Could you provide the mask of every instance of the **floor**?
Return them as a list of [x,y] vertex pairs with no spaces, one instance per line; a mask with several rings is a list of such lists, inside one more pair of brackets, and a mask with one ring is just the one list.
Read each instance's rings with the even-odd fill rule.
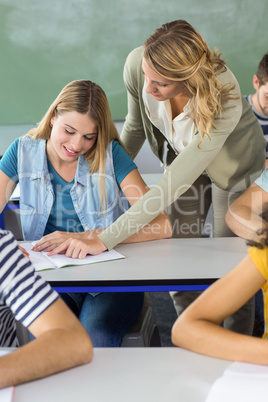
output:
[[154,314],[157,327],[158,327],[160,335],[161,346],[173,346],[171,340],[171,328],[177,317],[175,309],[173,305],[173,302],[168,292],[151,292],[150,295],[152,301]]

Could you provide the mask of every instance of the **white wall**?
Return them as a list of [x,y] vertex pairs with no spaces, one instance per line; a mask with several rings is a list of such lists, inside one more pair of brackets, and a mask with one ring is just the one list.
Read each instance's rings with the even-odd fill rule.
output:
[[17,138],[24,135],[25,134],[34,126],[32,125],[0,125],[0,155],[3,155],[6,150],[11,143]]

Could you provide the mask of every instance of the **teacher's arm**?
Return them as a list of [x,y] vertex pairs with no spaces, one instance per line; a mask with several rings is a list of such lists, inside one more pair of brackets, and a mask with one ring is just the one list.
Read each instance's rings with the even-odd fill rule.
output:
[[[167,238],[171,237],[172,233],[172,226],[167,214],[163,211],[162,211],[148,223],[144,225],[139,225],[134,218],[134,221],[129,220],[129,226],[137,224],[137,231],[123,242],[124,243],[140,242]],[[137,169],[135,169],[128,174],[122,182],[120,186],[124,194],[129,202],[131,206],[133,205],[150,190],[142,178]],[[143,206],[146,208],[146,205]]]
[[[168,238],[172,236],[172,227],[169,218],[165,212],[160,211],[155,217],[155,213],[146,225],[138,225],[135,216],[128,221],[129,229],[134,231],[133,236],[128,236],[124,243],[142,242],[147,241]],[[84,239],[70,238],[48,254],[51,255],[64,252],[67,257],[78,258],[82,259],[88,254],[98,254],[107,249],[106,247],[99,238],[92,239],[89,233],[89,239]],[[133,205],[149,191],[148,187],[140,175],[137,169],[133,169],[122,181],[120,186],[130,205]],[[120,226],[115,228],[120,231]],[[115,237],[118,233],[114,233]]]

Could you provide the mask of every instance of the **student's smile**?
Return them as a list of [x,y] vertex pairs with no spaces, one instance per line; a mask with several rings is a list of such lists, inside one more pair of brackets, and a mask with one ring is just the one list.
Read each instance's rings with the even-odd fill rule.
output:
[[73,157],[71,156],[76,156],[80,153],[79,152],[71,150],[72,149],[69,149],[65,146],[63,146],[64,150],[65,150],[67,155]]

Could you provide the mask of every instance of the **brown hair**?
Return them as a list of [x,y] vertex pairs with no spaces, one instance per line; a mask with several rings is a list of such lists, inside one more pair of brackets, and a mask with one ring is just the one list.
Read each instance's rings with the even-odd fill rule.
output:
[[252,246],[262,249],[268,246],[268,203],[265,203],[264,206],[262,216],[262,218],[266,226],[264,229],[261,229],[256,232],[258,236],[262,236],[261,240],[259,242],[251,241],[253,240],[249,240],[245,243],[249,246]]
[[259,64],[258,69],[256,74],[258,78],[259,82],[259,86],[264,85],[268,82],[268,51],[262,58]]

